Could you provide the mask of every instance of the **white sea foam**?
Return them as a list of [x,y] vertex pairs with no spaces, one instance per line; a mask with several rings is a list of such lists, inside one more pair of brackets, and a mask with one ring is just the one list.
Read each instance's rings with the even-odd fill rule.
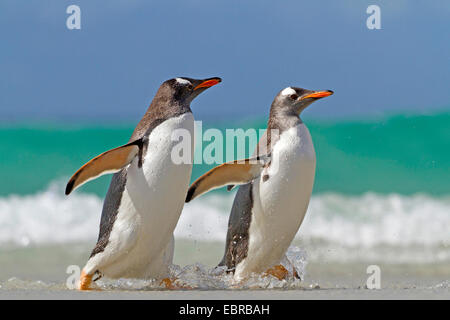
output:
[[[336,194],[324,194],[313,196],[305,219],[296,237],[296,241],[306,248],[311,259],[323,255],[337,259],[344,257],[373,259],[381,257],[395,261],[450,261],[450,197],[435,198],[427,195],[418,195],[406,196],[394,194],[386,195],[368,193],[360,196],[348,196]],[[96,241],[103,199],[93,195],[76,192],[69,197],[64,196],[62,186],[55,184],[45,191],[32,195],[21,196],[11,195],[0,199],[0,246],[21,246],[76,242]],[[213,193],[199,198],[186,205],[175,232],[176,239],[188,239],[200,241],[217,241],[224,242],[226,236],[228,217],[234,195]],[[321,250],[311,249],[321,247]]]
[[102,200],[95,195],[75,193],[67,198],[63,193],[63,187],[58,184],[53,184],[46,190],[36,194],[23,196],[11,195],[0,199],[0,245],[14,245],[23,246],[45,244],[83,241],[95,239],[97,235],[102,205]]

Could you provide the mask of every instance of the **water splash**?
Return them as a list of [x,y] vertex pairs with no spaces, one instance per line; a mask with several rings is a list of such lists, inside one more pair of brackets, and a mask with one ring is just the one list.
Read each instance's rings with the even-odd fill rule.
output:
[[450,280],[446,280],[438,284],[428,288],[431,289],[450,289]]
[[301,248],[294,246],[290,246],[287,251],[281,262],[282,265],[288,270],[290,274],[295,275],[301,280],[303,281],[306,273],[305,270],[307,263],[307,254],[305,250]]
[[[197,263],[181,267],[177,265],[172,265],[170,269],[171,278],[175,278],[174,285],[177,289],[193,290],[204,290],[269,289],[292,289],[301,287],[305,276],[305,270],[307,262],[307,258],[305,250],[294,246],[290,246],[282,263],[289,273],[286,279],[280,280],[273,276],[264,274],[253,274],[247,279],[243,281],[237,282],[233,279],[233,275],[227,272],[227,267],[215,267],[211,268],[202,264]],[[96,283],[101,289],[108,290],[159,290],[166,289],[165,284],[160,281],[150,280],[128,279],[111,280],[107,279],[101,279]],[[294,274],[298,275],[297,278]]]

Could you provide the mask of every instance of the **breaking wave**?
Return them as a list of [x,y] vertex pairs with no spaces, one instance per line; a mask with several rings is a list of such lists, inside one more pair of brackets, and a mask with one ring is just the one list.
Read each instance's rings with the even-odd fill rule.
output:
[[[295,241],[306,247],[312,246],[326,248],[336,258],[346,256],[373,258],[376,251],[378,258],[383,256],[382,248],[390,247],[391,259],[399,258],[397,251],[403,253],[403,260],[426,261],[441,261],[450,259],[450,197],[433,197],[422,194],[408,196],[395,194],[385,195],[370,193],[357,196],[327,193],[313,196],[307,215],[296,237]],[[102,204],[102,199],[93,194],[75,193],[68,198],[63,195],[63,189],[59,183],[53,183],[47,190],[31,195],[11,195],[0,198],[0,247],[11,247],[36,246],[49,244],[93,241],[97,238]],[[205,242],[224,241],[226,234],[229,211],[233,200],[233,194],[214,193],[202,197],[186,205],[175,232],[176,239],[188,239]],[[314,250],[307,249],[310,257],[314,258]]]

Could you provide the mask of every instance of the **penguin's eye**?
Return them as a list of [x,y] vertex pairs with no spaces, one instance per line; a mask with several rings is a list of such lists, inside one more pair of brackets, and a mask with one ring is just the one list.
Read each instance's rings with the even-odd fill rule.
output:
[[193,85],[192,84],[188,84],[187,87],[190,91],[191,90],[193,89]]
[[293,94],[291,96],[290,94],[290,98],[293,100],[296,100],[299,96],[297,94]]

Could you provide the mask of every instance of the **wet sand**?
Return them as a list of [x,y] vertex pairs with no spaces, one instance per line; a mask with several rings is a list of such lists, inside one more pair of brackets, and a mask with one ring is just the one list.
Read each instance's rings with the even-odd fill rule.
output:
[[[65,282],[68,276],[66,270],[68,265],[78,265],[82,267],[88,255],[91,244],[75,244],[77,245],[52,246],[35,248],[3,249],[0,253],[0,299],[220,299],[389,299],[450,299],[450,266],[448,262],[428,264],[397,264],[369,262],[308,261],[305,278],[301,285],[293,289],[223,290],[184,290],[174,291],[139,288],[131,290],[123,289],[83,292],[67,289]],[[177,243],[175,264],[184,265],[199,262],[213,267],[222,254],[222,243],[197,243],[184,241]],[[365,288],[368,275],[365,270],[369,264],[378,264],[381,270],[381,290],[370,290]]]

